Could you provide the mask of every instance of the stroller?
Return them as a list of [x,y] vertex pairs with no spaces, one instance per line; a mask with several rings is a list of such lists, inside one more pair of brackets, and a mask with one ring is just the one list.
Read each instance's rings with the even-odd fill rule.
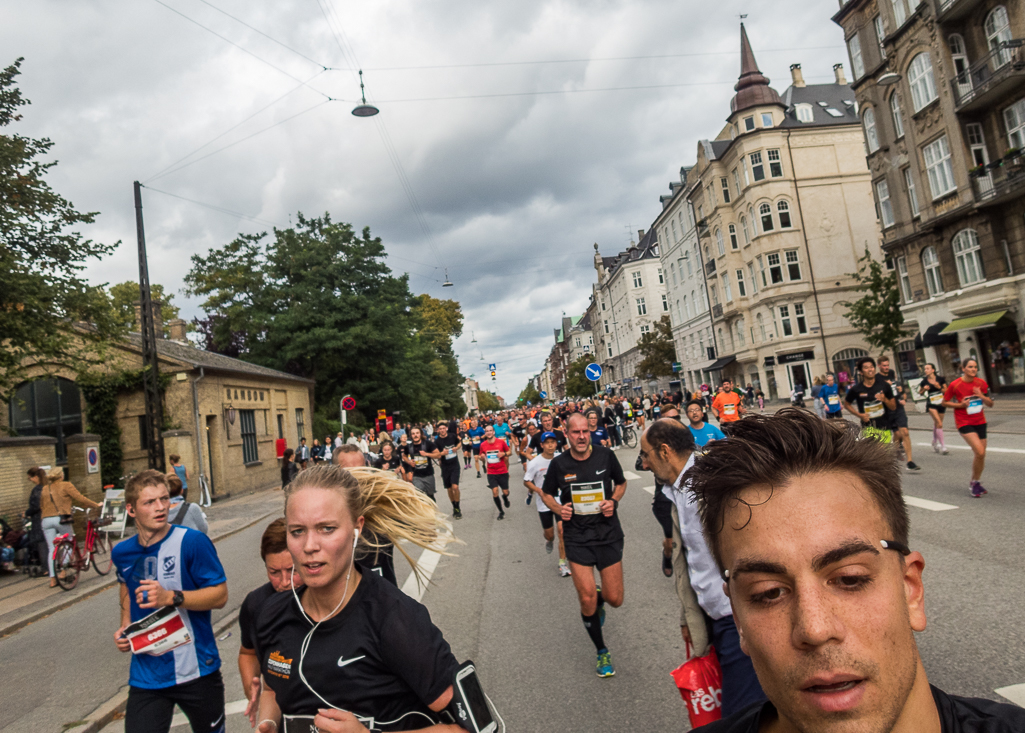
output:
[[804,384],[797,384],[791,395],[791,403],[793,407],[805,408],[804,399]]
[[33,528],[31,520],[26,520],[24,531],[13,529],[4,519],[0,517],[0,569],[7,571],[21,572],[34,577],[39,577],[48,574],[46,563],[46,547],[45,540],[33,542],[34,537]]

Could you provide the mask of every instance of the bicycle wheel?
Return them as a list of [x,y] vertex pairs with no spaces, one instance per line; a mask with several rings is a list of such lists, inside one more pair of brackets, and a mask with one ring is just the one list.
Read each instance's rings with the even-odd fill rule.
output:
[[54,569],[58,585],[65,590],[71,590],[77,586],[80,574],[76,558],[76,548],[73,540],[64,540],[55,547],[54,554]]
[[637,445],[637,435],[634,428],[631,427],[624,430],[623,442],[630,448],[635,448]]
[[112,567],[112,544],[107,533],[98,532],[95,539],[95,544],[92,556],[92,563],[97,573],[102,576],[108,574]]

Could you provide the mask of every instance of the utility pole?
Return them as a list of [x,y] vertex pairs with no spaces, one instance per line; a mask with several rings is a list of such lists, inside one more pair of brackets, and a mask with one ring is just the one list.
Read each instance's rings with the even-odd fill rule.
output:
[[152,298],[149,277],[142,210],[141,183],[134,181],[134,197],[137,229],[141,310],[141,327],[143,359],[143,376],[146,418],[146,430],[148,441],[148,468],[165,472],[165,465],[162,432],[162,405],[159,387],[159,372]]

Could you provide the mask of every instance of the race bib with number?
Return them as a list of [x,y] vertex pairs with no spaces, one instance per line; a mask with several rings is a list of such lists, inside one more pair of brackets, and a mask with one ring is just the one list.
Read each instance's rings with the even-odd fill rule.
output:
[[966,411],[968,415],[974,415],[982,412],[984,404],[981,398],[973,397],[968,399],[968,405]]
[[839,396],[836,394],[830,394],[827,398],[827,402],[829,407],[838,407],[840,403]]
[[942,393],[937,392],[930,395],[928,399],[929,403],[936,406],[942,405],[943,401],[944,401]]
[[883,404],[877,401],[865,402],[865,411],[871,420],[881,418],[884,414],[885,409]]
[[735,415],[736,411],[736,407],[735,403],[728,403],[723,405],[723,412],[725,416],[731,416]]
[[574,513],[584,515],[592,515],[601,513],[600,504],[605,499],[604,486],[603,481],[571,484],[571,494]]
[[414,464],[417,468],[421,468],[427,465],[428,461],[428,458],[420,454],[418,454],[413,458]]
[[446,455],[448,458],[452,458],[456,457],[456,451],[454,447],[449,447],[448,449],[447,447]]
[[481,441],[479,437],[474,437],[472,440],[473,445],[479,445]]
[[166,606],[124,628],[124,636],[130,641],[132,654],[146,654],[154,656],[160,656],[180,646],[191,643],[193,640],[178,609],[172,606]]
[[486,460],[488,464],[495,464],[499,463],[499,451],[488,451],[486,454]]

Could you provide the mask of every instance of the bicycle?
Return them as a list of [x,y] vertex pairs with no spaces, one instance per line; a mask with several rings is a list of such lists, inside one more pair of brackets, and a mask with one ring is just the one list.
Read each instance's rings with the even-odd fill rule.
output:
[[[109,538],[106,534],[99,532],[99,528],[108,525],[112,522],[112,517],[94,519],[87,514],[86,534],[84,548],[79,546],[73,533],[68,533],[58,536],[54,543],[54,570],[58,585],[65,590],[71,590],[77,586],[80,573],[86,571],[91,564],[99,575],[106,576],[113,567],[111,550],[112,546]],[[74,506],[73,512],[87,511]]]
[[636,447],[638,439],[634,421],[632,421],[621,424],[622,443],[631,449]]

